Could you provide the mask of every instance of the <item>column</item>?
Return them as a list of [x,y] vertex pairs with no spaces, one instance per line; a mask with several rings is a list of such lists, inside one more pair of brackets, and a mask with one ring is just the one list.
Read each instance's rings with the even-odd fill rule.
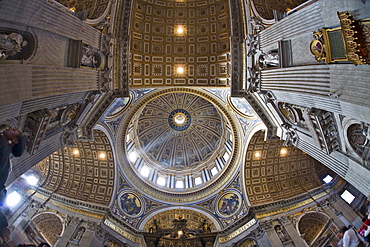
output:
[[[0,91],[4,93],[0,100],[0,106],[8,105],[23,101],[32,100],[40,98],[66,94],[72,94],[78,92],[83,92],[99,90],[98,79],[98,70],[81,69],[66,67],[60,67],[16,64],[2,64],[0,67],[0,72],[3,76],[0,77]],[[9,85],[13,85],[10,88]]]
[[66,247],[68,243],[75,231],[78,227],[82,221],[81,219],[77,217],[73,217],[71,221],[67,226],[63,234],[59,239],[55,245],[55,247]]
[[278,220],[281,224],[286,230],[296,246],[308,246],[306,242],[303,239],[298,233],[297,229],[292,224],[286,216],[282,216],[284,217],[279,217]]
[[[341,218],[341,213],[335,209],[332,205],[335,201],[335,200],[331,202],[330,199],[329,199],[320,203],[320,205],[324,212],[334,221],[335,225],[340,226],[342,226],[344,223]],[[347,225],[346,223],[345,225]]]
[[347,116],[370,123],[370,117],[368,113],[370,105],[370,101],[368,101],[368,90],[363,89],[367,87],[370,74],[370,70],[365,66],[355,66],[351,64],[332,64],[326,65],[319,64],[315,65],[293,67],[278,69],[262,70],[262,77],[261,90],[271,90],[277,99],[284,102],[311,108],[321,109]]
[[26,243],[30,240],[28,240],[26,234],[25,236],[25,231],[31,220],[41,207],[41,203],[35,201],[30,198],[25,202],[23,202],[21,206],[13,213],[13,217],[11,217],[8,221],[9,225],[10,227],[10,225],[14,227],[14,229],[11,233],[11,239],[13,239],[17,240],[17,243]]
[[83,40],[81,41],[94,47],[99,47],[100,39],[100,31],[75,17],[69,9],[61,5],[51,4],[47,1],[41,0],[26,1],[22,0],[4,0],[0,2],[0,18],[13,22],[22,24],[39,29],[50,30],[60,35],[76,40]]
[[337,198],[339,199],[332,203],[332,205],[338,212],[337,214],[343,223],[343,225],[345,225],[347,226],[351,224],[357,228],[361,227],[362,223],[362,221],[358,214],[354,212],[351,206],[341,198]]
[[62,148],[62,144],[60,140],[60,135],[62,134],[61,132],[43,141],[42,140],[39,150],[37,151],[31,156],[26,153],[19,158],[12,159],[13,164],[13,168],[9,176],[6,185],[10,184],[18,178],[24,173],[30,169],[39,162],[61,148]]
[[99,246],[94,242],[93,241],[94,239],[95,231],[97,228],[97,224],[93,222],[88,222],[86,228],[86,230],[82,238],[79,243],[80,246]]
[[274,229],[273,224],[273,220],[269,220],[267,221],[261,222],[261,226],[264,230],[270,242],[272,247],[281,247],[282,244],[279,237]]
[[321,13],[320,8],[317,2],[307,6],[302,9],[286,17],[280,21],[265,30],[261,31],[261,46],[262,50],[269,46],[273,45],[277,46],[278,40],[289,39],[296,37],[305,33],[309,33],[320,28],[324,25],[321,17]]
[[300,149],[323,164],[343,178],[365,195],[370,194],[370,189],[368,185],[370,184],[370,176],[368,176],[368,172],[365,167],[362,166],[342,154],[338,152],[333,152],[330,156],[325,152],[317,147],[313,144],[309,137],[303,135],[299,135],[299,139],[296,145],[296,147]]

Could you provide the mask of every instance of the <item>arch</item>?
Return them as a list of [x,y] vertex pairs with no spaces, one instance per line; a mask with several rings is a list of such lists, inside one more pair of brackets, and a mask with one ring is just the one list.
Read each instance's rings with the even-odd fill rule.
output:
[[[241,178],[245,178],[245,168],[244,170],[245,162],[245,158],[251,138],[259,131],[265,131],[266,133],[267,129],[266,127],[262,122],[254,126],[247,138],[243,154],[243,161],[241,165],[242,166],[241,171]],[[242,192],[244,196],[245,203],[249,208],[251,205],[251,204],[248,197],[245,180],[243,179],[241,182],[242,188]]]
[[348,118],[344,118],[342,123],[343,127],[343,134],[345,142],[346,147],[358,161],[363,162],[361,161],[365,160],[368,167],[370,164],[370,156],[369,152],[370,144],[370,126],[361,122],[357,120]]
[[[49,165],[48,175],[43,182],[42,188],[53,192],[79,202],[84,202],[107,207],[112,200],[112,196],[114,193],[114,157],[111,144],[107,135],[102,131],[95,129],[94,134],[95,142],[83,141],[76,141],[73,146],[67,146],[57,151],[52,155],[45,159],[50,164],[52,163],[57,165]],[[97,170],[98,168],[100,172],[93,172]],[[35,167],[40,169],[41,167]],[[105,156],[100,156],[102,154]]]
[[239,247],[259,247],[257,240],[253,238],[249,237],[248,237],[244,239],[240,241],[240,243],[236,246]]
[[296,228],[298,232],[303,238],[309,246],[316,246],[317,243],[324,241],[324,239],[336,246],[335,243],[338,239],[335,239],[336,234],[338,231],[338,227],[334,223],[330,216],[322,212],[316,211],[309,211],[299,216],[299,217],[296,223]]
[[[219,231],[222,229],[220,223],[216,217],[200,208],[197,208],[185,206],[178,207],[180,206],[172,206],[170,207],[165,207],[155,211],[145,216],[140,223],[138,227],[139,230],[144,230],[149,227],[148,226],[151,221],[156,218],[161,214],[166,213],[172,212],[170,213],[176,212],[183,213],[187,210],[195,213],[204,219],[210,220],[215,228],[214,230]],[[200,220],[199,223],[201,222]]]
[[65,220],[58,214],[54,212],[43,212],[33,216],[30,221],[25,231],[29,238],[39,243],[43,239],[49,243],[50,245],[54,245],[57,241],[59,236],[63,235],[65,228]]
[[[106,136],[109,141],[111,147],[115,146],[114,145],[113,134],[106,126],[101,124],[97,124],[94,128],[94,130],[99,130],[103,132]],[[114,181],[119,181],[118,161],[117,157],[116,150],[115,148],[111,148],[112,154],[113,152],[114,170]],[[119,186],[120,185],[116,182],[114,183],[113,184],[113,191],[111,199],[109,203],[109,207],[111,207],[114,203],[116,198],[115,196],[117,189]]]
[[245,155],[244,170],[243,178],[245,183],[244,188],[250,204],[254,206],[258,206],[283,200],[305,193],[309,190],[319,187],[323,184],[315,170],[315,165],[320,163],[294,146],[284,146],[282,140],[275,140],[265,141],[265,132],[259,131],[253,135],[251,140],[248,144],[248,148]]
[[75,231],[73,235],[71,236],[71,240],[73,240],[77,242],[80,242],[82,238],[86,231],[86,227],[82,226],[79,226]]

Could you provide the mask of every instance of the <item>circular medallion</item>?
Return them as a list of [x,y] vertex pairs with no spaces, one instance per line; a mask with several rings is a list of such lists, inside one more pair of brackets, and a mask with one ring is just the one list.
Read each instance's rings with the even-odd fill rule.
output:
[[223,217],[227,218],[232,216],[239,211],[242,202],[240,194],[234,191],[229,191],[222,195],[219,199],[216,205],[217,205],[217,210],[221,217]]
[[118,116],[123,113],[123,112],[127,107],[130,104],[132,96],[124,98],[119,98],[115,99],[106,112],[106,113],[107,118],[114,118]]
[[129,192],[123,192],[119,197],[119,206],[123,213],[131,217],[133,217],[137,216],[141,213],[142,209],[142,205],[143,205],[140,199],[136,194]]
[[310,44],[310,51],[313,55],[318,56],[322,55],[324,51],[324,46],[320,40],[315,40],[317,39],[313,40],[312,40]]

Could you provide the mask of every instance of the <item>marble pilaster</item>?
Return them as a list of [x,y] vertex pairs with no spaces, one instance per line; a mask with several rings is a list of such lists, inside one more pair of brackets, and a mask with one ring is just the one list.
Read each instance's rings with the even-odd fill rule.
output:
[[288,218],[284,216],[277,219],[286,230],[289,235],[296,246],[308,246],[307,244],[300,235],[299,235],[297,230],[288,219]]

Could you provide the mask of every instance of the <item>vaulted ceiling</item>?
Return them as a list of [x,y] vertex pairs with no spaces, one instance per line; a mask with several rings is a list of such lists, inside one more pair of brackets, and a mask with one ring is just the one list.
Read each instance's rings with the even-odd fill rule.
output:
[[225,87],[229,86],[230,68],[230,22],[228,1],[223,0],[209,1],[147,1],[135,0],[132,7],[130,36],[131,50],[130,55],[131,63],[130,88],[143,87],[180,86]]

